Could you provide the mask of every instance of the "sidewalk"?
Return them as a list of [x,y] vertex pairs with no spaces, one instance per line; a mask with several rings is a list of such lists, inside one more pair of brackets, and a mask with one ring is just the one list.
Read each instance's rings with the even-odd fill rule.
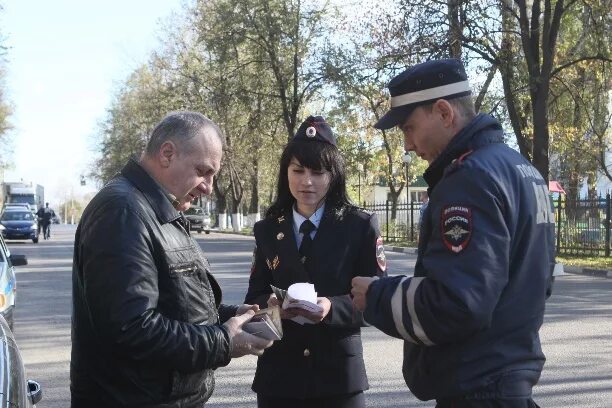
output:
[[[553,276],[561,276],[567,274],[577,274],[612,279],[612,270],[602,270],[585,267],[569,265],[564,265],[561,270],[556,269]],[[417,248],[409,247],[400,247],[388,245],[383,246],[387,252],[403,253],[412,255],[416,255],[417,251]],[[237,233],[230,230],[219,230],[211,229],[211,232],[215,232],[224,234],[247,235],[252,236],[252,233]]]
[[[555,276],[561,276],[565,274],[576,274],[592,276],[612,279],[612,270],[602,270],[585,267],[569,265],[563,265],[563,269],[558,271],[553,272]],[[409,254],[416,255],[417,249],[408,247],[397,247],[393,246],[385,245],[385,251],[392,252]]]

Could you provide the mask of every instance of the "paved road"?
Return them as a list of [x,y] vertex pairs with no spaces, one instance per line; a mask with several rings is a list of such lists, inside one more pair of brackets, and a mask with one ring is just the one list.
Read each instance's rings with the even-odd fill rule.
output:
[[[545,325],[540,333],[548,359],[541,381],[535,392],[536,401],[543,407],[611,407],[612,397],[612,279],[567,275],[557,280],[555,292],[548,304]],[[65,408],[69,406],[70,314],[71,306],[71,262],[74,228],[69,226],[55,226],[52,239],[38,244],[13,242],[9,243],[12,253],[28,255],[29,265],[18,269],[18,294],[15,333],[30,378],[37,379],[43,385],[44,397],[39,407]],[[371,388],[367,395],[369,407],[434,407],[432,403],[420,403],[407,391],[401,376],[401,342],[387,337],[375,329],[367,328],[363,332],[365,357]],[[251,259],[253,238],[213,233],[209,235],[198,235],[197,239],[207,253],[224,290],[226,303],[240,302],[244,296]],[[249,387],[254,373],[255,359],[250,357],[235,360],[217,372],[217,388],[207,407],[243,408],[255,406],[255,398]],[[402,254],[388,253],[391,274],[413,270],[415,257]]]

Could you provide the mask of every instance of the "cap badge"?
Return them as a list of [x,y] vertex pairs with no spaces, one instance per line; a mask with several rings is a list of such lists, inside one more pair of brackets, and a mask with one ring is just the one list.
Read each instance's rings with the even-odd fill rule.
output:
[[315,127],[311,126],[306,129],[306,135],[310,138],[312,138],[316,136],[316,131]]

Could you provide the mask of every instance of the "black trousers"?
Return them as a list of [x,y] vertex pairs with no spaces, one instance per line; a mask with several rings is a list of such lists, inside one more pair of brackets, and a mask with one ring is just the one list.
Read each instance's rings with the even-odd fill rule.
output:
[[270,397],[257,394],[257,404],[258,408],[365,408],[365,397],[363,392],[356,393],[338,396],[323,398],[302,399],[284,398]]
[[437,400],[436,408],[540,408],[531,398],[525,399],[486,399],[480,400],[476,399],[455,398],[451,399]]

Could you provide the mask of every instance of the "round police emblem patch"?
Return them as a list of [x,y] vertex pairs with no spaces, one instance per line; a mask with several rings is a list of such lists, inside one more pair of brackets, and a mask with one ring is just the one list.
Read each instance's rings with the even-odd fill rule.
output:
[[311,126],[306,129],[306,136],[310,137],[311,138],[316,136],[316,131],[315,127]]
[[378,237],[376,243],[376,257],[377,263],[380,268],[383,272],[386,271],[386,255],[384,251],[384,248],[383,241],[382,237]]
[[449,205],[442,208],[440,223],[441,235],[445,246],[454,253],[458,253],[464,250],[469,243],[471,237],[473,225],[472,220],[472,213],[471,208],[459,205]]
[[253,251],[252,262],[251,269],[250,273],[252,274],[255,271],[256,267],[256,255],[257,247],[255,246]]

